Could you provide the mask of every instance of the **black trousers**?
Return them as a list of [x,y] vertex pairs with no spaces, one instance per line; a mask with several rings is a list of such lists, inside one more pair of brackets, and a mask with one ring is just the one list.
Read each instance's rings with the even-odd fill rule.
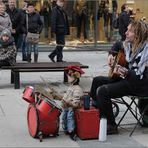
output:
[[[83,13],[79,16],[77,16],[77,38],[80,38],[81,34],[82,31],[84,38],[85,39],[87,39],[87,26],[86,28],[87,20],[87,15]],[[82,30],[82,24],[83,26],[83,33]]]
[[57,45],[55,49],[55,50],[49,55],[54,58],[56,55],[57,57],[57,62],[61,62],[63,58],[63,50],[65,43],[65,35],[61,34],[56,34],[56,43]]
[[132,95],[132,91],[130,87],[130,85],[127,80],[122,79],[118,80],[114,80],[108,77],[100,76],[96,77],[93,80],[90,92],[90,94],[93,100],[95,100],[100,111],[101,116],[105,116],[107,119],[108,124],[115,125],[116,125],[115,119],[113,113],[112,107],[111,98],[119,98],[123,96],[130,95]]

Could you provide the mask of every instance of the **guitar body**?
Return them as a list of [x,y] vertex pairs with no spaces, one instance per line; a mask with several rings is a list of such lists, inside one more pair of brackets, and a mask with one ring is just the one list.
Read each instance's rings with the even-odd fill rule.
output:
[[118,54],[116,56],[112,67],[109,71],[109,77],[114,78],[118,78],[119,76],[119,74],[114,72],[114,69],[116,65],[117,64],[122,66],[125,67],[127,63],[125,57],[124,51],[120,50],[119,50]]

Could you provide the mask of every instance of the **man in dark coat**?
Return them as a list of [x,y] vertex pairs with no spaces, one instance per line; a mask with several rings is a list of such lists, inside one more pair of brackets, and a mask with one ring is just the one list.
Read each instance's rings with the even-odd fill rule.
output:
[[65,11],[63,9],[64,4],[64,0],[57,0],[57,5],[52,9],[51,24],[51,31],[55,33],[56,35],[56,43],[57,45],[54,51],[49,55],[48,56],[52,62],[56,62],[55,61],[54,59],[56,55],[57,57],[57,62],[63,62],[63,50],[65,43],[65,35],[68,35],[69,33],[69,25],[67,15]]
[[9,15],[12,23],[12,35],[14,38],[16,47],[18,48],[18,39],[20,32],[20,30],[22,23],[23,20],[22,19],[20,10],[16,8],[16,0],[9,0],[8,2],[8,6],[6,10],[6,11]]
[[128,6],[127,4],[123,4],[121,7],[121,14],[119,16],[119,20],[118,18],[119,22],[119,33],[121,36],[121,40],[124,41],[126,37],[125,32],[127,31],[127,27],[130,21],[130,16],[128,12],[129,11]]

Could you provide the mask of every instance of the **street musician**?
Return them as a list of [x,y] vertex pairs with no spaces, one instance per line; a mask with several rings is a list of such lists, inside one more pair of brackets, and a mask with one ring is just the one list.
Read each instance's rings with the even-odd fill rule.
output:
[[[114,43],[116,44],[112,47],[113,52],[109,52],[108,59],[108,65],[112,68],[114,65],[114,69],[112,71],[113,75],[114,73],[118,74],[118,77],[106,76],[98,76],[94,77],[92,83],[91,87],[90,94],[92,98],[96,103],[96,106],[99,108],[101,116],[102,116],[106,117],[107,121],[107,134],[118,134],[117,123],[116,125],[115,119],[112,108],[111,98],[118,98],[129,95],[144,96],[148,96],[148,42],[148,26],[145,22],[141,21],[133,21],[129,23],[128,28],[125,34],[126,35],[126,39],[123,43],[122,45],[122,42]],[[119,51],[123,51],[126,64],[124,65],[123,66],[117,63],[114,63],[115,59],[115,53]]]

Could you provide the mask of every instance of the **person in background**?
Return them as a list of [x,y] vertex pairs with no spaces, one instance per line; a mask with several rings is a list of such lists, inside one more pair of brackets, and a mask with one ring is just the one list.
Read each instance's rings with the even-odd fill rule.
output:
[[20,28],[20,32],[18,40],[18,50],[19,48],[22,52],[22,61],[27,61],[27,53],[26,49],[27,51],[26,46],[26,27],[24,23],[26,18],[27,3],[28,2],[24,2],[23,8],[19,10],[21,11],[21,17],[23,21],[22,26]]
[[16,8],[16,0],[8,0],[8,6],[6,10],[6,11],[9,15],[12,23],[12,32],[11,32],[13,37],[14,37],[15,42],[17,50],[18,50],[18,40],[20,32],[20,28],[21,28],[23,22],[22,22],[23,20],[22,19],[20,10]]
[[47,2],[49,1],[44,1],[43,5],[40,12],[40,16],[44,17],[43,18],[43,20],[44,24],[43,22],[44,26],[44,36],[48,44],[50,42],[49,33],[49,28],[51,20],[51,8],[49,3]]
[[9,16],[6,12],[5,4],[1,2],[0,3],[0,33],[6,28],[10,31],[12,31],[12,24]]
[[51,22],[51,31],[56,34],[56,43],[57,45],[54,51],[50,54],[48,56],[52,62],[56,62],[54,58],[55,58],[56,55],[57,58],[57,62],[64,62],[63,59],[63,50],[65,43],[65,35],[68,35],[69,33],[69,24],[68,20],[67,15],[63,8],[64,4],[64,0],[57,0],[57,5],[52,9]]
[[0,68],[1,66],[5,66],[9,65],[7,66],[11,65],[14,65],[16,61],[16,49],[13,37],[11,36],[11,32],[7,29],[5,29],[1,32],[0,37]]
[[[88,30],[87,26],[88,20],[87,21],[88,15],[87,0],[76,0],[74,1],[74,5],[73,9],[76,14],[77,22],[77,38],[84,43],[84,41],[86,41],[88,39],[87,34],[87,28]],[[81,32],[83,36],[83,39],[81,39]]]
[[[40,16],[35,10],[34,3],[31,3],[31,2],[27,4],[27,8],[26,15],[24,15],[28,18],[25,18],[25,25],[23,26],[26,26],[25,31],[27,35],[27,32],[40,34],[42,31],[43,27],[43,23]],[[26,40],[27,54],[27,58],[28,62],[31,62],[31,52],[34,51],[34,62],[37,62],[38,60],[38,43],[31,43]]]
[[119,27],[119,33],[121,37],[121,41],[124,41],[126,38],[125,32],[127,31],[127,27],[130,21],[130,16],[128,6],[127,4],[123,4],[121,7],[121,12],[118,19]]
[[[125,34],[126,35],[126,39],[122,44],[118,42],[118,45],[117,43],[109,54],[108,59],[108,64],[112,69],[113,67],[112,73],[109,77],[105,76],[98,76],[94,78],[91,86],[90,95],[95,103],[95,105],[100,111],[101,117],[103,116],[107,118],[107,134],[116,134],[119,132],[118,131],[113,112],[111,98],[119,98],[125,96],[131,95],[136,96],[148,96],[148,42],[148,26],[145,22],[141,21],[132,21],[128,26],[128,28]],[[123,66],[118,63],[114,63],[114,59],[115,53],[119,52],[120,49],[124,51],[126,63],[124,64],[127,66]],[[118,77],[113,77],[116,75]]]

